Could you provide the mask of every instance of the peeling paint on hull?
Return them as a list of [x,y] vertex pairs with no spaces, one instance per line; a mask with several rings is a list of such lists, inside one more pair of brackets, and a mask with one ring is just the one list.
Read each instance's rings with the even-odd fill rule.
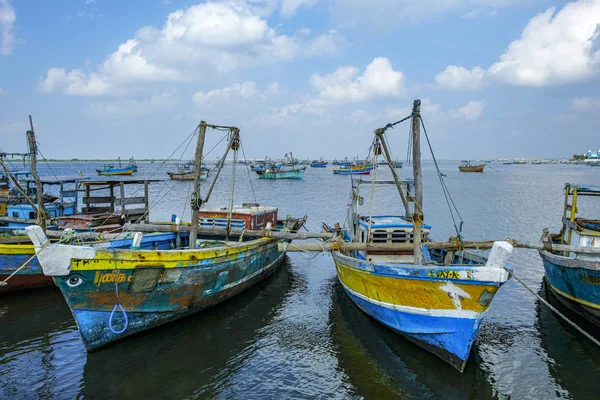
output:
[[[103,268],[93,269],[85,268],[75,269],[67,276],[54,278],[73,313],[86,349],[90,351],[124,338],[186,316],[217,304],[235,295],[259,282],[275,271],[282,262],[285,254],[277,251],[277,241],[261,239],[241,252],[212,259],[199,260],[196,264],[161,268],[157,260],[140,260],[134,268],[119,269],[116,276],[110,262],[103,261],[98,264]],[[115,279],[119,286],[119,301],[128,313],[129,325],[123,334],[116,334],[111,331],[108,324],[111,311],[116,303]],[[113,322],[113,326],[117,331],[123,328],[123,315],[117,310]]]
[[[483,281],[476,279],[478,271],[483,266],[446,266],[438,265],[432,267],[383,263],[371,263],[334,252],[333,254],[339,279],[346,293],[360,309],[371,317],[402,335],[411,341],[447,362],[458,370],[463,371],[484,315],[498,289],[509,278],[500,276],[497,281]],[[448,279],[449,275],[457,278]]]

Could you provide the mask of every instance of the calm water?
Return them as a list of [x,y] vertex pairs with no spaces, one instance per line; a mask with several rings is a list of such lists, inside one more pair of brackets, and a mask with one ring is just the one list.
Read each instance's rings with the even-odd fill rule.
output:
[[[269,279],[219,306],[87,355],[69,311],[58,289],[53,288],[0,297],[0,398],[176,398],[442,398],[447,399],[512,398],[552,398],[597,399],[600,392],[600,350],[547,309],[513,279],[495,297],[463,374],[366,317],[346,296],[336,278],[333,262],[328,254],[291,253],[282,268]],[[508,237],[537,242],[544,227],[559,230],[563,200],[562,189],[565,182],[600,184],[600,169],[577,166],[547,165],[494,165],[483,174],[458,173],[457,162],[441,163],[448,184],[465,222],[463,231],[466,239],[500,239]],[[279,206],[280,216],[309,214],[308,229],[319,230],[322,222],[343,223],[350,190],[350,177],[334,176],[330,169],[309,169],[302,181],[259,181],[253,172],[249,178],[244,167],[237,167],[236,202],[253,201],[253,190],[259,203]],[[151,220],[170,220],[172,213],[190,220],[186,200],[190,184],[183,181],[151,184]],[[424,188],[426,221],[433,225],[433,238],[443,240],[453,233],[452,223],[432,164],[424,163]],[[535,251],[516,250],[511,258],[516,273],[544,297],[542,262]],[[398,213],[399,199],[393,188],[380,188],[376,194],[375,211]],[[89,177],[100,164],[52,164],[52,171],[57,175],[82,173]],[[210,204],[227,204],[232,168],[227,166]],[[139,178],[152,176],[161,164],[140,164]],[[598,205],[582,203],[582,208],[600,216]],[[377,179],[387,179],[392,175],[380,168]],[[600,337],[600,332],[585,324],[587,330]],[[400,172],[407,177],[413,172],[407,167]],[[165,178],[164,168],[153,177]],[[370,190],[362,190],[368,204]]]

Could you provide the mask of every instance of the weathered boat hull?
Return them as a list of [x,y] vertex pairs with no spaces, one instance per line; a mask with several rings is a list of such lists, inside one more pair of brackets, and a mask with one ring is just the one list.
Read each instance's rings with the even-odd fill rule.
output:
[[[9,279],[7,286],[0,286],[0,294],[5,293],[40,288],[38,287],[50,286],[54,285],[52,277],[44,275],[42,268],[37,257],[34,257],[26,266]],[[0,281],[2,281],[13,273],[35,254],[34,246],[30,243],[20,244],[0,244]],[[172,233],[163,233],[161,234],[150,234],[143,237],[140,247],[144,249],[154,249],[167,250],[174,246],[176,239],[176,235]],[[96,244],[97,247],[103,247],[126,248],[132,245],[133,238],[131,237]],[[185,234],[184,241],[187,240],[187,234]]]
[[[221,302],[242,291],[271,274],[280,264],[285,254],[277,250],[278,240],[262,238],[234,245],[192,250],[175,250],[167,252],[96,249],[93,258],[70,258],[71,267],[68,275],[54,277],[55,282],[62,292],[75,318],[86,349],[93,350],[142,331],[147,330],[196,312]],[[127,314],[128,323],[124,324],[124,315],[117,309],[111,319],[111,314],[117,302],[117,289],[119,302]],[[124,333],[117,333],[125,327]]]
[[274,172],[268,172],[268,170],[263,173],[259,175],[259,179],[302,179],[305,172],[305,168],[299,169],[286,171]]
[[594,261],[570,258],[556,255],[546,251],[539,251],[540,255],[543,261],[545,272],[545,278],[549,287],[559,300],[570,309],[600,327],[600,260]]
[[485,164],[479,164],[481,165],[471,166],[460,166],[458,167],[461,172],[483,172],[485,167]]
[[463,371],[481,324],[483,316],[498,289],[508,278],[508,271],[490,267],[472,267],[467,265],[447,266],[417,266],[367,262],[334,251],[333,255],[339,279],[346,292],[356,305],[368,315],[454,366],[459,371]]

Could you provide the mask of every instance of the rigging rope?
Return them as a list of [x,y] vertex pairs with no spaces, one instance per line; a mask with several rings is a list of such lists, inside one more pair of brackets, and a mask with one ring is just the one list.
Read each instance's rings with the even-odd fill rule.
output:
[[[458,238],[461,243],[463,242],[462,233],[462,228],[464,222],[452,197],[448,189],[444,180],[431,145],[424,122],[421,116],[419,115],[420,122],[424,132],[436,169],[444,194],[450,213],[456,233]],[[455,216],[452,207],[460,221],[459,226],[457,226]]]

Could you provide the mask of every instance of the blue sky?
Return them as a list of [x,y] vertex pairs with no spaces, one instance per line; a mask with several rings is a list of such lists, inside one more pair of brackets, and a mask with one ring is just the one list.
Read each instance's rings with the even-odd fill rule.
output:
[[[199,122],[240,126],[246,157],[279,157],[290,150],[300,157],[337,157],[365,155],[374,129],[408,115],[414,97],[423,100],[422,114],[438,157],[447,159],[517,157],[566,157],[600,147],[600,0],[557,1],[539,0],[244,0],[207,2],[150,0],[72,0],[66,1],[0,0],[0,150],[23,151],[28,114],[32,114],[43,154],[52,158],[167,157]],[[400,126],[389,135],[396,154],[405,154],[408,126]],[[217,133],[209,133],[208,147],[222,137]]]

